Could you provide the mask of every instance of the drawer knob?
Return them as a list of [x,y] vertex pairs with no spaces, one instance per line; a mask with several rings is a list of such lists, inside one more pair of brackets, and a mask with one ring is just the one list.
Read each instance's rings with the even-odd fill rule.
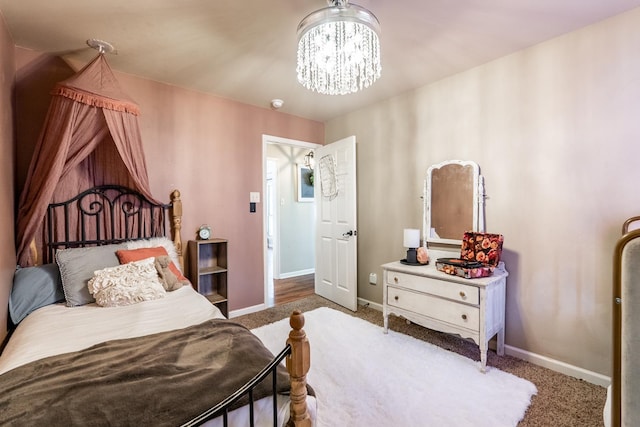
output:
[[399,300],[399,296],[397,295],[393,298],[397,301]]
[[394,283],[396,283],[396,285],[399,281],[398,277],[394,277]]
[[462,319],[466,321],[467,319],[467,315],[466,314],[462,314]]
[[461,298],[466,298],[466,293],[464,291],[460,291],[459,294]]

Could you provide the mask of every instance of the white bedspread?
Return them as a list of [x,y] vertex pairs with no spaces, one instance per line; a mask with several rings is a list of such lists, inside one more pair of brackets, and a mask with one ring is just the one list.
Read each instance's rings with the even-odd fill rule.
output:
[[[192,326],[213,318],[225,319],[224,315],[204,297],[187,285],[175,291],[169,292],[164,298],[121,307],[100,307],[94,303],[78,307],[67,307],[64,303],[47,306],[39,309],[30,314],[20,323],[0,357],[0,374],[14,368],[38,359],[64,353],[77,351],[108,340],[135,337]],[[272,426],[272,397],[267,397],[255,403],[254,411],[256,426]],[[234,426],[248,425],[249,415],[249,407],[243,407],[231,412],[229,416],[229,425]],[[278,413],[279,425],[284,425],[289,416],[289,398],[278,396]],[[308,397],[307,402],[311,417],[315,420],[317,407],[314,397]],[[218,418],[207,423],[208,427],[222,426],[222,419]],[[283,347],[286,339],[283,335]]]
[[68,307],[63,304],[50,305],[39,309],[30,314],[20,323],[0,357],[0,374],[19,366],[41,358],[80,350],[108,340],[135,337],[192,326],[213,318],[224,318],[221,312],[205,298],[187,285],[175,291],[169,292],[164,298],[121,307],[99,307],[95,303],[77,307]]

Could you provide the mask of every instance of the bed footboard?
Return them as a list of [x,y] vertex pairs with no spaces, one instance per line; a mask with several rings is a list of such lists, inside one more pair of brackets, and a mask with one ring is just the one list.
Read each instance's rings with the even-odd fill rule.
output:
[[[301,311],[295,310],[290,317],[291,330],[285,348],[260,372],[234,393],[224,400],[181,426],[182,427],[198,426],[217,417],[222,417],[223,426],[227,427],[229,424],[228,420],[229,408],[243,396],[248,395],[250,408],[250,426],[254,426],[253,405],[253,389],[271,374],[273,395],[276,396],[276,369],[281,362],[285,360],[290,379],[290,417],[286,424],[287,427],[310,427],[312,423],[307,407],[307,391],[306,376],[310,367],[310,346],[304,330],[304,316]],[[273,425],[277,426],[277,399],[273,398]]]
[[290,376],[291,387],[290,394],[290,418],[287,427],[306,427],[311,426],[311,420],[308,412],[306,403],[307,391],[306,376],[310,368],[310,346],[304,330],[304,316],[299,310],[295,310],[290,318],[290,325],[292,329],[287,340],[287,344],[291,346],[291,353],[286,359],[286,366]]

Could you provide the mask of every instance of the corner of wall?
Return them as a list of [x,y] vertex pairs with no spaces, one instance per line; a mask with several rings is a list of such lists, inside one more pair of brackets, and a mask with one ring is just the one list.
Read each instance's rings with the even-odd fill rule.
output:
[[4,153],[9,153],[0,157],[0,235],[4,237],[0,242],[0,342],[5,338],[7,329],[8,304],[16,263],[14,224],[15,220],[14,195],[15,191],[14,180],[14,152],[15,148],[14,139],[14,110],[13,91],[16,71],[15,62],[15,50],[14,43],[0,11],[0,150]]

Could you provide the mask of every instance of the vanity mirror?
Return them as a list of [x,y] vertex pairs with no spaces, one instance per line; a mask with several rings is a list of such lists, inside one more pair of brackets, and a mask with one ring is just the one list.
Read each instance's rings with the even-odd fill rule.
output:
[[472,161],[449,160],[429,167],[424,188],[424,227],[423,232],[425,244],[434,243],[461,245],[463,234],[467,231],[484,232],[484,182],[478,165]]

